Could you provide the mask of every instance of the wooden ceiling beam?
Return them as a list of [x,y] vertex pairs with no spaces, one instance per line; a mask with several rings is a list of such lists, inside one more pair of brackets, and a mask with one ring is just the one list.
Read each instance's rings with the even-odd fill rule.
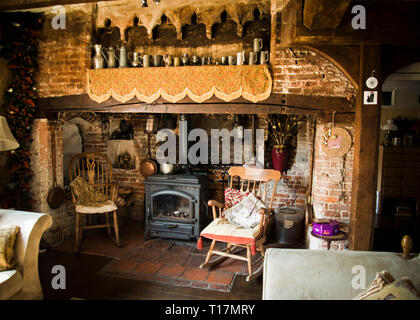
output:
[[[96,0],[34,0],[30,1],[22,0],[2,0],[0,3],[0,12],[5,11],[27,10],[32,9],[39,8],[50,7],[58,5],[71,5],[78,4],[93,3],[98,1]],[[118,1],[116,0],[101,0],[102,2]]]
[[226,102],[215,97],[210,99],[203,103],[196,103],[189,98],[185,98],[177,103],[169,103],[161,98],[157,100],[152,104],[147,104],[134,99],[126,103],[121,103],[113,99],[111,99],[99,104],[90,99],[86,93],[82,95],[76,95],[46,98],[41,98],[37,100],[37,108],[40,113],[63,112],[83,111],[90,112],[121,113],[125,112],[136,113],[206,113],[225,114],[229,113],[248,114],[283,113],[302,113],[306,114],[329,113],[333,111],[342,112],[354,112],[354,107],[347,99],[340,97],[317,96],[290,94],[273,94],[267,99],[258,103],[253,103],[247,100],[240,98],[230,102]]
[[345,15],[352,0],[343,0],[339,1],[333,0],[305,0],[303,10],[303,25],[307,28],[311,30],[332,29],[337,28],[343,20],[344,15]]
[[[420,12],[420,1],[375,1],[369,0],[352,2],[344,14],[343,22],[337,27],[309,30],[304,23],[304,4],[303,0],[291,0],[284,8],[282,14],[281,45],[287,47],[305,45],[338,45],[342,46],[351,45],[413,45],[419,45],[420,29],[420,19],[418,19],[418,12]],[[366,29],[353,29],[351,22],[355,15],[351,13],[351,8],[356,4],[360,4],[364,6],[366,10]]]

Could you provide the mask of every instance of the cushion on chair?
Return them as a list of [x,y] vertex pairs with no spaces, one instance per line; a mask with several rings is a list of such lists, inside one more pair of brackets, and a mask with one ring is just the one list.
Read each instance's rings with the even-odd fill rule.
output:
[[110,200],[107,200],[102,206],[94,207],[90,206],[76,205],[76,212],[81,213],[91,214],[96,213],[102,213],[111,212],[117,210],[118,208],[114,202]]
[[17,235],[20,229],[20,226],[11,225],[5,226],[0,226],[0,271],[3,271],[13,269],[15,264],[14,253],[14,246]]
[[231,223],[227,220],[223,218],[216,218],[202,231],[200,236],[211,239],[219,241],[234,243],[239,244],[252,244],[252,253],[255,254],[255,241],[260,235],[261,229],[259,224],[252,228],[246,228],[240,227]]
[[103,193],[97,191],[93,185],[85,181],[82,177],[78,176],[70,183],[78,203],[79,204],[85,207],[100,207],[108,204],[109,197]]
[[226,188],[224,192],[225,202],[225,210],[234,206],[238,203],[250,193],[248,192],[247,192],[230,188]]
[[223,211],[224,217],[231,223],[238,226],[245,228],[253,228],[259,224],[261,220],[262,216],[259,212],[261,208],[267,208],[254,194],[250,193],[238,203],[232,207]]

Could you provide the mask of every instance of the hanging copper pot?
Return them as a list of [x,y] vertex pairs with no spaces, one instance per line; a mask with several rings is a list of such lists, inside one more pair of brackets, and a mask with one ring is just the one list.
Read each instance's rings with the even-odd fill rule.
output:
[[156,162],[151,159],[150,150],[150,133],[148,133],[148,152],[147,159],[142,161],[140,165],[140,171],[142,175],[146,178],[151,175],[153,175],[157,173],[157,166]]

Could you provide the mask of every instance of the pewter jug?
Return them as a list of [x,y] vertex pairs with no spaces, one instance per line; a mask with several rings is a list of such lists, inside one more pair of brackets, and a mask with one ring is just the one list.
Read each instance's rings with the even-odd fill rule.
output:
[[243,52],[238,52],[237,55],[237,65],[244,65],[245,61],[245,51],[241,51]]
[[269,59],[269,52],[267,51],[262,51],[260,54],[260,64],[263,65],[267,63]]
[[130,55],[128,55],[128,59],[129,59],[131,64],[133,67],[137,67],[141,66],[140,55],[138,52],[133,52],[132,54],[133,58],[131,59],[130,60]]
[[125,46],[121,46],[120,50],[119,67],[119,68],[123,68],[127,67],[127,52]]
[[192,65],[197,65],[199,61],[199,57],[195,55],[192,57]]
[[228,59],[228,64],[230,65],[234,65],[236,61],[235,56],[229,56]]
[[174,60],[173,62],[173,57],[170,55],[166,54],[163,56],[163,60],[164,62],[166,67],[168,67],[173,66]]
[[107,68],[115,68],[116,66],[116,60],[118,60],[118,58],[115,53],[115,51],[113,47],[109,47],[108,51],[107,49],[107,54],[108,58],[107,59],[105,55],[104,57],[107,63]]
[[95,46],[94,44],[95,55],[93,58],[93,65],[94,69],[100,69],[104,67],[104,60],[103,56],[102,47],[100,44],[96,44]]
[[253,51],[256,52],[260,52],[262,50],[263,46],[263,40],[260,38],[255,38],[253,41]]
[[150,67],[151,56],[149,55],[143,55],[143,67]]
[[188,54],[185,53],[182,58],[182,64],[185,66],[189,65],[189,59]]
[[153,65],[156,67],[160,67],[162,63],[163,59],[163,57],[164,56],[160,55],[155,54],[154,56],[153,54]]
[[257,64],[258,60],[258,53],[256,52],[250,52],[249,57],[249,65],[253,65]]

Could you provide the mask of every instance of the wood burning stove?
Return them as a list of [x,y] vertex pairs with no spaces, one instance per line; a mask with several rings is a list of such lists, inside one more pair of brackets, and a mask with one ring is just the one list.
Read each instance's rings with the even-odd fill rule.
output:
[[202,229],[210,223],[207,204],[208,198],[208,179],[206,174],[175,174],[173,175],[153,175],[148,177],[145,181],[145,237],[155,236],[165,238],[186,239],[198,239]]

